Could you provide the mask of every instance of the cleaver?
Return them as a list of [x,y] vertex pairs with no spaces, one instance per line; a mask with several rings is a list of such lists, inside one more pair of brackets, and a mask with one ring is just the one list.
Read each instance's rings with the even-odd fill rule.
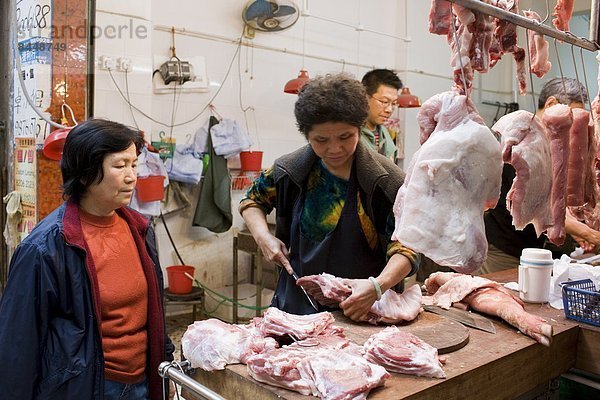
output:
[[441,307],[428,305],[423,305],[423,308],[427,311],[443,316],[461,323],[464,325],[495,334],[496,330],[494,324],[488,319],[478,314],[451,307],[449,310],[442,309]]

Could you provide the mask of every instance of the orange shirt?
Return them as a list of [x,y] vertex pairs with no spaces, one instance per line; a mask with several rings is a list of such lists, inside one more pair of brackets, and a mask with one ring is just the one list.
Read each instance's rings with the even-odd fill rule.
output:
[[127,223],[116,213],[108,217],[99,217],[80,211],[83,233],[96,269],[100,293],[102,343],[105,361],[105,375],[106,379],[128,384],[137,383],[143,379],[146,366],[148,291],[147,283],[135,243]]

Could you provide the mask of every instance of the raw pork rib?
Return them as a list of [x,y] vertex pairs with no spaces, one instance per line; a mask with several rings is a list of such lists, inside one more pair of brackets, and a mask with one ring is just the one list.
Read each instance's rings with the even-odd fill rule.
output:
[[515,295],[498,283],[484,278],[452,273],[436,272],[429,276],[424,285],[431,297],[423,297],[423,304],[432,304],[447,308],[452,303],[461,301],[477,311],[491,315],[498,316],[527,335],[544,345],[549,346],[552,338],[552,327],[543,319],[525,311],[523,302]]
[[[550,70],[552,65],[550,61],[548,61],[549,55],[549,46],[543,35],[530,29],[528,32],[529,46],[529,53],[531,64],[531,72],[540,78],[541,78]],[[535,11],[527,10],[522,11],[526,17],[539,23],[541,20],[540,16]]]
[[344,329],[333,326],[334,319],[330,312],[323,312],[307,315],[298,315],[290,314],[273,307],[270,307],[264,312],[263,317],[254,318],[252,321],[264,336],[282,336],[291,335],[296,339],[300,340],[323,334],[332,334],[341,333]]
[[188,327],[182,338],[182,348],[184,356],[190,361],[193,368],[200,368],[207,371],[224,369],[226,364],[244,363],[249,356],[278,347],[277,342],[272,338],[265,338],[253,327],[228,324],[216,319],[207,319],[209,320],[197,321]]
[[390,372],[436,378],[447,378],[441,366],[441,363],[438,357],[437,349],[424,342],[416,336],[410,333],[401,331],[395,326],[391,326],[369,337],[364,346],[366,359],[372,362],[380,365]]
[[433,133],[415,154],[408,169],[404,183],[399,190],[393,207],[396,223],[393,239],[416,251],[424,254],[440,265],[448,266],[459,272],[472,272],[481,267],[487,255],[487,241],[484,228],[483,213],[486,209],[495,207],[500,193],[502,162],[500,145],[490,130],[483,123],[480,116],[474,117],[467,97],[450,91],[435,96],[424,104],[419,114],[423,113],[428,116],[418,116],[418,122],[426,121],[430,126],[421,126],[421,131],[430,131],[435,123]]
[[513,218],[513,224],[516,229],[523,230],[528,223],[533,223],[538,236],[548,229],[553,223],[550,205],[550,198],[552,186],[552,162],[550,152],[550,145],[544,128],[537,117],[527,111],[521,110],[502,116],[491,129],[501,135],[503,161],[515,167],[516,175],[511,188],[507,195],[507,207]]
[[553,182],[551,194],[551,206],[554,225],[548,229],[547,234],[550,241],[559,246],[563,244],[566,236],[565,230],[566,202],[567,185],[569,150],[569,132],[573,121],[571,107],[561,104],[557,104],[545,110],[542,120],[549,138],[553,170],[552,172]]
[[343,338],[335,336],[320,336],[259,354],[248,359],[247,364],[249,373],[254,379],[268,384],[293,390],[305,395],[314,395],[324,399],[365,399],[371,389],[383,385],[385,380],[390,376],[382,367],[371,363],[362,358],[360,353],[362,349]]
[[[392,290],[388,290],[383,294],[381,299],[375,302],[371,308],[366,321],[375,325],[378,323],[393,324],[403,321],[411,321],[416,318],[421,310],[421,292],[417,285],[413,285],[400,294]],[[311,275],[302,277],[298,279],[297,284],[301,286],[318,302],[323,305],[335,307],[351,295],[352,291],[351,286],[345,283],[348,279],[339,278],[327,273],[317,275]]]
[[431,6],[429,16],[429,32],[440,35],[445,35],[449,33],[449,27],[452,22],[451,15],[451,3],[446,0],[431,0]]

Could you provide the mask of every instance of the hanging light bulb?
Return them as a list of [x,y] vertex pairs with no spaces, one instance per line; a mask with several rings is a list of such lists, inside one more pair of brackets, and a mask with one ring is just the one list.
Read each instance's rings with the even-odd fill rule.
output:
[[416,96],[410,93],[409,87],[404,87],[401,89],[401,93],[398,97],[397,102],[399,108],[409,108],[420,107],[421,103],[419,97]]
[[291,94],[298,94],[301,89],[309,80],[309,76],[308,71],[304,68],[305,52],[305,41],[306,21],[306,17],[304,17],[303,24],[302,49],[302,64],[303,66],[299,73],[297,78],[292,79],[287,82],[284,87],[284,92]]

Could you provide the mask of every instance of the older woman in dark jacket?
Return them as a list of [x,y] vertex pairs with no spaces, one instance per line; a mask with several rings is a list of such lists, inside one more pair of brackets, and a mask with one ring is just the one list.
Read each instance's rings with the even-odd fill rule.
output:
[[[382,293],[400,283],[407,276],[416,272],[419,262],[418,254],[390,239],[394,226],[392,207],[397,192],[404,179],[404,173],[388,159],[367,148],[360,140],[360,129],[368,114],[367,94],[361,83],[345,74],[315,78],[302,88],[295,106],[297,125],[308,141],[308,145],[279,159],[255,180],[240,203],[240,212],[265,257],[283,267],[289,272],[280,275],[272,305],[288,312],[302,314],[315,312],[291,276],[293,272],[303,276],[326,272],[339,277],[353,279],[352,295],[339,305],[346,315],[355,320],[361,320]],[[269,233],[265,215],[277,208],[276,235]]]
[[117,123],[103,120],[89,120],[73,128],[66,140],[61,166],[67,201],[38,224],[16,250],[11,261],[8,282],[0,303],[0,360],[4,366],[0,371],[1,397],[15,399],[116,399],[124,393],[132,399],[163,399],[163,383],[157,372],[159,362],[172,359],[173,345],[166,334],[162,300],[163,280],[157,254],[153,229],[146,218],[127,207],[136,184],[136,161],[143,142],[139,133]]

